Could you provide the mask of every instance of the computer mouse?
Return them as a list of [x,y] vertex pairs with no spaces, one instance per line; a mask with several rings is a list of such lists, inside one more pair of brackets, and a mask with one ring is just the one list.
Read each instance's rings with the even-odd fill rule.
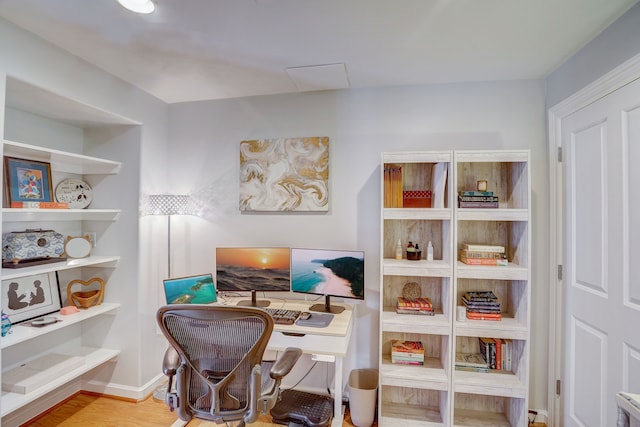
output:
[[311,313],[307,312],[302,312],[300,316],[301,321],[302,320],[306,320],[310,318],[311,317]]

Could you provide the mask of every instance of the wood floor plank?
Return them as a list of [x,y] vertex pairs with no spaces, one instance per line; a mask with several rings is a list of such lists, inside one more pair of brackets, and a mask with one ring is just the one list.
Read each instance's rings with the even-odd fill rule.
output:
[[[169,427],[177,418],[175,414],[170,412],[164,403],[156,401],[151,397],[139,402],[125,401],[108,397],[84,393],[79,393],[62,404],[57,406],[40,417],[24,425],[23,427],[85,427],[89,426],[102,427]],[[270,416],[261,416],[258,422],[251,424],[252,427],[282,427],[282,425],[272,423]],[[219,424],[197,420],[193,420],[187,427],[220,427]],[[353,427],[348,412],[342,427]]]

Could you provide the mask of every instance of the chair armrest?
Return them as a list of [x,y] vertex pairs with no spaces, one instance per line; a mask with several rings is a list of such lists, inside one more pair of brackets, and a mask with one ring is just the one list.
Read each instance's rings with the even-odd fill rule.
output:
[[171,377],[175,375],[180,362],[179,354],[177,352],[173,347],[169,347],[166,351],[164,356],[163,363],[163,373],[166,375]]
[[280,380],[290,372],[302,353],[301,349],[297,348],[293,348],[289,347],[291,348],[286,348],[281,357],[275,362],[270,371],[270,376],[275,380]]

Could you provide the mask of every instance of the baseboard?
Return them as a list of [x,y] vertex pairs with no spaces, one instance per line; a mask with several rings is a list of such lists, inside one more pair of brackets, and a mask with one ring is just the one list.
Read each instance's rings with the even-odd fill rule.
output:
[[152,394],[155,389],[166,382],[167,378],[164,374],[160,373],[153,378],[148,382],[140,387],[134,387],[111,383],[106,383],[98,381],[83,381],[82,386],[82,390],[97,394],[111,396],[125,400],[138,401],[144,400]]

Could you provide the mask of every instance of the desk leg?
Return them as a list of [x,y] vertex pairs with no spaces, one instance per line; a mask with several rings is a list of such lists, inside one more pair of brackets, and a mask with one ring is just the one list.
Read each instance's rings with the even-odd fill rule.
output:
[[334,364],[334,415],[332,423],[332,427],[342,427],[343,423],[344,415],[342,402],[343,394],[343,389],[342,385],[343,379],[343,358],[340,356],[336,356]]

